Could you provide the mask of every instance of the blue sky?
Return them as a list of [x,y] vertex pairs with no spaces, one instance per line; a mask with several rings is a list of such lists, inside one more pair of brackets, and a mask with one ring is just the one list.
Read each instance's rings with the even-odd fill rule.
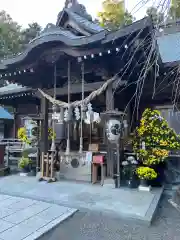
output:
[[[46,0],[32,0],[28,1],[20,0],[1,0],[0,6],[0,10],[5,10],[11,15],[13,19],[23,26],[26,27],[28,23],[35,21],[37,22],[44,27],[45,27],[47,23],[55,23],[57,15],[64,5],[64,0],[50,0],[52,1]],[[103,0],[79,0],[79,2],[85,5],[89,13],[94,17],[96,17],[98,11],[101,10],[101,5]],[[126,0],[126,6],[130,12],[134,7],[135,7],[140,0]],[[144,7],[140,10],[139,11],[136,7],[135,14],[136,18],[138,19],[144,16],[146,7]],[[151,3],[147,4],[151,6]],[[151,0],[148,1],[151,2]]]

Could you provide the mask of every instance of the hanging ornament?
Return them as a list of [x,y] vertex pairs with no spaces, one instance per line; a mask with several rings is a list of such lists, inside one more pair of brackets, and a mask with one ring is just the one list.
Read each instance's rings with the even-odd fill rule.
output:
[[64,112],[64,121],[66,121],[67,123],[68,119],[68,110],[67,108]]
[[86,113],[87,109],[87,107],[83,106],[81,106],[81,113],[82,117],[81,115],[82,120],[85,120],[87,117]]
[[72,121],[72,110],[73,109],[69,108],[65,110],[64,115],[64,120],[67,122]]
[[78,107],[75,107],[74,111],[76,120],[78,121],[80,118],[80,111]]
[[72,109],[70,106],[68,109],[68,121],[72,121],[73,116]]
[[91,124],[92,121],[93,123],[94,117],[94,113],[92,108],[92,104],[90,102],[87,106],[88,112],[89,113],[87,113]]
[[62,108],[61,107],[60,112],[58,120],[59,123],[63,124],[64,120],[64,108]]
[[56,112],[57,108],[55,104],[53,104],[52,108],[54,114]]
[[88,112],[91,112],[92,110],[92,104],[90,102],[87,106],[88,110]]
[[86,118],[86,111],[84,109],[82,112],[82,120],[85,120]]

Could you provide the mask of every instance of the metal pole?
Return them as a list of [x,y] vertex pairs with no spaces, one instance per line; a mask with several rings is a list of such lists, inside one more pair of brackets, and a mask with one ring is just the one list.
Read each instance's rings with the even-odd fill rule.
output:
[[37,149],[36,164],[36,174],[38,174],[38,173],[41,169],[40,153],[40,126],[41,124],[39,119],[37,122],[37,130],[38,128],[37,133]]
[[81,133],[80,140],[80,147],[79,152],[82,153],[83,149],[83,117],[84,111],[83,113],[84,109],[84,63],[83,61],[81,65],[82,79],[82,96],[81,111],[81,131],[80,135]]
[[[68,61],[68,114],[70,114],[70,81],[71,75],[69,74],[71,74],[70,70],[71,72],[71,63],[72,62]],[[66,153],[69,154],[70,152],[70,125],[69,120],[68,118],[67,133],[67,142]]]
[[121,179],[120,172],[120,155],[119,150],[120,146],[119,141],[116,146],[117,147],[116,151],[117,149],[117,188],[120,188],[120,177]]
[[[57,73],[56,64],[55,62],[54,69],[54,99],[56,99],[56,92],[57,78]],[[53,137],[52,141],[51,150],[54,151],[55,151],[55,138]],[[53,134],[55,130],[55,119],[52,119],[52,122]],[[53,106],[53,113],[55,113],[55,106]]]

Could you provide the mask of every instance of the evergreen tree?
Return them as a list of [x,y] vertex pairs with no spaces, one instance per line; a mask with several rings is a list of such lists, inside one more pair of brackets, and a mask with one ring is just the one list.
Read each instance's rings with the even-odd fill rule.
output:
[[124,8],[124,1],[120,0],[104,0],[102,4],[103,8],[102,12],[100,12],[98,13],[98,17],[100,21],[101,26],[106,28],[110,30],[115,30],[121,27],[121,26],[130,24],[133,22],[133,18],[131,14],[126,10]]

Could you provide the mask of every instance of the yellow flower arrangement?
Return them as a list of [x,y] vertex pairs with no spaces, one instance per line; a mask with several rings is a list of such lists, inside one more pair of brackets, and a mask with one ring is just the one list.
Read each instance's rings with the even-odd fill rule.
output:
[[[26,128],[24,127],[22,127],[18,129],[18,139],[22,141],[22,142],[27,144],[31,144],[31,140],[30,140],[27,135]],[[51,140],[55,139],[56,138],[56,134],[53,130],[52,128],[48,128],[48,139]]]
[[[174,130],[168,126],[168,125],[167,121],[163,118],[161,117],[160,112],[156,110],[146,109],[142,115],[142,117],[140,121],[140,126],[136,128],[135,135],[133,143],[133,147],[135,152],[139,157],[145,165],[154,165],[158,164],[163,161],[168,157],[170,151],[180,149],[180,136],[176,134]],[[145,142],[145,149],[140,149],[142,148],[141,144],[143,143],[141,142]]]
[[22,141],[22,142],[27,144],[31,144],[31,141],[28,139],[26,129],[25,127],[22,127],[18,129],[18,139]]
[[54,132],[52,128],[48,128],[48,139],[51,140],[55,139],[56,137],[56,133]]
[[157,174],[154,169],[153,169],[149,167],[140,167],[136,169],[136,173],[139,178],[139,179],[144,180],[150,180],[155,179],[157,178]]

